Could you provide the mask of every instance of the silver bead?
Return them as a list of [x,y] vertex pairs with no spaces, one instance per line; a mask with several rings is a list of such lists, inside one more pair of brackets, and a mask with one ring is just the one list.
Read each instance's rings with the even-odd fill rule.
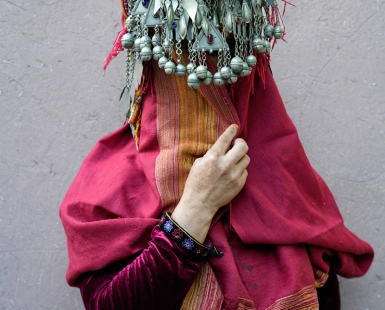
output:
[[269,41],[265,40],[264,43],[264,47],[263,52],[266,53],[270,53],[271,49],[271,43]]
[[249,75],[251,72],[251,66],[250,68],[246,62],[243,63],[243,68],[241,74],[240,72],[240,76],[244,77],[245,76]]
[[274,28],[273,34],[276,39],[280,39],[284,36],[283,35],[284,30],[282,26],[278,25]]
[[195,69],[195,65],[193,63],[189,63],[186,67],[187,71],[189,74],[193,73]]
[[225,66],[226,67],[222,67],[220,71],[221,77],[226,80],[227,79],[230,77],[231,73],[231,69],[229,67]]
[[262,39],[258,37],[254,37],[252,41],[252,46],[253,50],[257,51],[258,53],[262,53],[264,49],[264,40],[262,40]]
[[164,69],[166,74],[171,75],[175,73],[175,71],[176,67],[174,62],[170,60],[171,61],[169,61],[165,64]]
[[155,46],[160,46],[161,44],[161,38],[160,34],[154,34],[154,37],[153,35],[151,42],[152,40],[152,45]]
[[220,72],[216,72],[213,77],[213,81],[214,85],[218,86],[222,86],[223,85],[225,81],[224,80],[221,76],[221,73]]
[[213,76],[211,72],[209,71],[207,71],[206,78],[202,81],[205,85],[209,85],[212,81],[213,80]]
[[163,47],[166,53],[167,52],[172,52],[172,45],[170,41],[171,40],[166,39],[163,43]]
[[227,79],[227,83],[232,84],[236,82],[237,82],[238,78],[238,75],[232,71],[231,70],[231,74],[228,80]]
[[151,49],[151,42],[152,42],[150,37],[148,35],[144,35],[146,36],[141,37],[140,41],[140,45],[141,49],[146,46],[150,47]]
[[194,73],[189,74],[188,78],[187,79],[188,86],[194,89],[197,89],[200,85],[201,82],[200,81],[196,73],[192,72]]
[[153,57],[155,60],[159,60],[162,56],[163,54],[163,48],[160,46],[155,46],[153,49]]
[[150,47],[146,46],[144,46],[141,50],[140,54],[142,61],[149,61],[152,57],[152,51]]
[[136,23],[135,19],[131,18],[131,16],[127,18],[125,22],[126,28],[131,30],[135,28],[136,24]]
[[251,67],[255,66],[257,62],[257,60],[255,56],[253,55],[249,55],[246,59],[246,63]]
[[126,33],[122,38],[121,43],[123,47],[127,49],[132,47],[134,44],[135,38],[133,34],[131,33]]
[[202,80],[206,78],[207,74],[207,67],[203,65],[199,65],[196,70],[196,75],[197,73],[198,78]]
[[175,75],[179,77],[181,77],[185,76],[186,72],[187,72],[186,68],[183,64],[179,63],[178,63],[175,70]]
[[274,27],[272,25],[268,24],[267,24],[264,29],[264,33],[266,37],[271,38],[273,37]]
[[163,56],[159,59],[158,64],[161,69],[162,69],[164,68],[166,63],[168,62],[168,58],[164,56]]
[[232,58],[230,62],[230,67],[233,73],[238,74],[240,74],[243,68],[243,61],[239,56],[235,56],[237,57]]
[[133,47],[133,50],[136,52],[140,52],[141,49],[140,44],[141,40],[142,39],[139,38],[135,39]]

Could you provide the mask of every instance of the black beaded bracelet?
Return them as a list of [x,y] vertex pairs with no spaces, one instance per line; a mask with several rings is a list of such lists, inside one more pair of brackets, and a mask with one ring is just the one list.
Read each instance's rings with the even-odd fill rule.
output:
[[203,258],[210,256],[214,256],[219,257],[223,255],[223,252],[220,252],[215,245],[207,246],[201,243],[194,238],[190,235],[171,218],[171,213],[167,212],[162,215],[161,220],[159,224],[161,229],[173,240],[186,251]]

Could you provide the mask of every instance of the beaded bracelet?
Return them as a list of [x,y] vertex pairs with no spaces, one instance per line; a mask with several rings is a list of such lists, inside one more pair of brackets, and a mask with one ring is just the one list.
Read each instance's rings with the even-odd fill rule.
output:
[[198,241],[190,235],[171,218],[171,214],[172,213],[168,212],[163,214],[159,223],[160,227],[166,234],[186,251],[203,258],[210,256],[214,256],[219,257],[223,255],[223,252],[220,252],[215,245],[206,246]]

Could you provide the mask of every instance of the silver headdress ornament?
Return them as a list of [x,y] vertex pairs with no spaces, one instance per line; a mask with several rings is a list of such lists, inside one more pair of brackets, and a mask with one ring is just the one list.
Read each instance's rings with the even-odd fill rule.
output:
[[[253,52],[270,54],[273,39],[282,39],[285,31],[276,0],[137,0],[127,3],[128,17],[125,22],[127,32],[122,38],[121,42],[123,47],[128,50],[127,65],[127,87],[132,95],[139,84],[143,68],[142,62],[148,61],[152,58],[158,62],[160,68],[164,69],[166,74],[174,74],[180,77],[188,74],[187,83],[191,88],[196,89],[203,83],[207,85],[213,83],[218,86],[228,83],[235,83],[239,76],[245,76],[251,74],[251,67],[256,66],[257,60]],[[217,72],[210,72],[206,65],[206,53],[213,53],[215,50],[218,54]],[[183,39],[187,41],[189,63],[185,67],[181,61]],[[230,51],[228,39],[234,40],[234,53]],[[177,57],[177,64],[172,59],[172,53],[174,49]],[[153,36],[149,37],[149,28],[153,28]]]

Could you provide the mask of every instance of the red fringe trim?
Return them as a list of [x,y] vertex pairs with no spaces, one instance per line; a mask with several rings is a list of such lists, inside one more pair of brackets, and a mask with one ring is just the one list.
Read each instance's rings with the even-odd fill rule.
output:
[[124,50],[123,45],[122,47],[121,41],[122,37],[128,32],[124,25],[125,23],[125,16],[123,12],[122,14],[121,21],[123,29],[119,32],[116,38],[111,51],[107,57],[106,58],[104,64],[103,69],[105,72],[107,68],[110,63],[114,58],[118,56],[120,52]]

